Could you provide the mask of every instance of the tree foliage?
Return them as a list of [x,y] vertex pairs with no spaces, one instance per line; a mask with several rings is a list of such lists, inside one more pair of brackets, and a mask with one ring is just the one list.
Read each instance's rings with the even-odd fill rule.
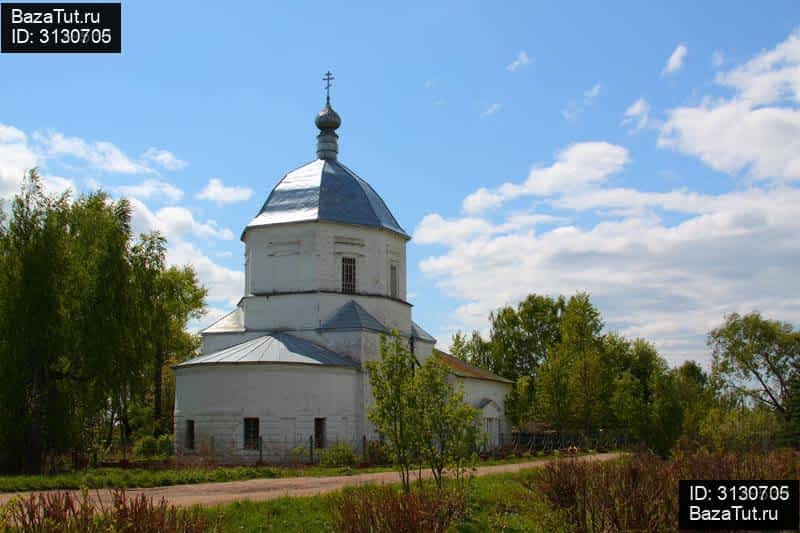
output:
[[782,416],[786,415],[785,399],[788,395],[789,380],[793,370],[800,362],[800,331],[796,331],[790,324],[764,318],[758,313],[754,312],[743,316],[735,313],[727,316],[724,324],[710,332],[708,342],[712,349],[713,359],[713,371],[726,386],[776,411]]
[[441,489],[445,469],[453,466],[458,474],[466,461],[475,451],[481,435],[477,425],[478,411],[464,402],[463,392],[451,383],[449,372],[437,357],[431,356],[420,367],[415,357],[404,345],[397,333],[393,332],[390,338],[381,338],[380,360],[367,361],[366,366],[374,400],[369,408],[368,417],[380,435],[385,438],[394,462],[400,473],[404,490],[410,490],[411,473],[415,466],[425,465],[430,469],[437,484]]
[[415,358],[402,344],[401,340],[396,333],[389,338],[381,338],[380,351],[381,359],[367,361],[366,366],[372,393],[374,400],[369,409],[368,417],[379,433],[387,439],[387,444],[395,464],[399,470],[403,487],[406,491],[410,490],[410,474],[418,454],[417,413],[416,399],[413,386]]
[[[134,405],[152,405],[157,389],[154,377],[169,361],[190,355],[197,342],[184,331],[187,320],[200,314],[205,294],[191,268],[166,268],[164,240],[156,235],[145,236],[135,245],[130,231],[130,206],[126,200],[114,201],[101,191],[72,200],[68,194],[53,198],[44,194],[36,171],[27,174],[21,193],[14,199],[9,219],[0,225],[0,376],[0,406],[0,470],[39,472],[48,460],[66,452],[82,451],[111,441],[116,428],[128,439],[135,428],[130,427],[129,415]],[[154,283],[139,274],[142,262],[151,264]],[[147,349],[150,342],[160,342],[161,350]],[[142,305],[148,299],[158,303],[154,308]]]

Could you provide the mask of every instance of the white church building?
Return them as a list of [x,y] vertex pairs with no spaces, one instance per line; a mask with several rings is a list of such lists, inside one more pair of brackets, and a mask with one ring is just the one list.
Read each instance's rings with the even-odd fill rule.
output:
[[364,441],[378,438],[366,415],[372,396],[363,362],[379,357],[379,338],[396,329],[420,363],[431,356],[440,357],[464,390],[466,401],[479,409],[490,447],[508,440],[511,432],[503,407],[512,382],[460,361],[434,348],[436,340],[412,320],[412,304],[407,301],[406,272],[406,245],[410,239],[376,191],[369,184],[337,159],[340,118],[328,100],[314,122],[319,129],[316,159],[287,173],[274,187],[256,217],[244,228],[241,238],[245,245],[245,292],[235,309],[202,332],[202,354],[177,365],[174,420],[175,450],[181,456],[200,455],[223,463],[282,462],[291,459],[293,449],[311,444],[320,449],[342,440],[361,453]]

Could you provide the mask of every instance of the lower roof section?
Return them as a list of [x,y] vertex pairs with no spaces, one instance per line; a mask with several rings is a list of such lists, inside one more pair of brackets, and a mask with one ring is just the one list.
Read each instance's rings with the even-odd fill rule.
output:
[[223,364],[298,364],[349,367],[360,368],[360,364],[355,361],[321,346],[286,333],[273,333],[264,335],[218,351],[188,360],[175,367],[182,368],[198,365]]
[[503,383],[513,384],[513,381],[497,375],[484,369],[471,365],[443,351],[434,348],[433,352],[448,369],[452,373],[457,376],[467,378],[478,379]]

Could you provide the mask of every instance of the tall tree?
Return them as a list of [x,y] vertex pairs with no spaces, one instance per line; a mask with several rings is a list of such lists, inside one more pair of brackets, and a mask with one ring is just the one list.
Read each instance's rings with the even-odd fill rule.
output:
[[[163,242],[150,247],[147,253],[132,245],[129,204],[125,200],[113,201],[102,192],[81,196],[71,202],[68,193],[54,199],[44,194],[37,172],[27,174],[20,194],[15,198],[9,220],[0,225],[0,376],[0,470],[39,472],[49,457],[68,451],[87,450],[103,432],[108,443],[119,420],[127,438],[132,434],[127,414],[131,402],[143,403],[159,394],[162,378],[154,379],[168,361],[192,352],[195,338],[185,332],[186,321],[199,313],[204,294],[190,268],[165,268]],[[140,268],[150,260],[151,270]],[[160,351],[150,349],[158,343]]]
[[570,298],[566,305],[561,321],[561,338],[555,349],[561,359],[568,361],[569,371],[568,386],[572,415],[576,427],[588,431],[600,428],[608,406],[609,385],[607,374],[602,362],[602,341],[601,332],[603,323],[599,312],[590,301],[588,294],[578,293]]
[[418,454],[417,409],[415,401],[413,381],[416,359],[404,346],[398,334],[394,331],[389,339],[381,337],[380,351],[381,359],[368,361],[366,365],[372,394],[374,400],[368,411],[368,417],[379,433],[387,438],[387,445],[400,474],[402,486],[406,492],[410,491],[410,474]]
[[735,313],[727,316],[724,324],[710,332],[708,342],[712,349],[713,357],[712,371],[722,380],[725,385],[750,398],[777,411],[782,416],[786,416],[786,407],[783,402],[787,396],[789,379],[792,370],[800,361],[800,331],[795,330],[791,324],[763,318],[759,313],[754,312],[743,316]]
[[464,460],[476,451],[479,434],[478,424],[478,410],[464,402],[463,391],[449,381],[449,372],[437,357],[432,356],[418,369],[413,378],[414,386],[413,393],[416,399],[419,447],[420,458],[430,469],[438,487],[442,488],[444,471],[452,465],[460,467]]

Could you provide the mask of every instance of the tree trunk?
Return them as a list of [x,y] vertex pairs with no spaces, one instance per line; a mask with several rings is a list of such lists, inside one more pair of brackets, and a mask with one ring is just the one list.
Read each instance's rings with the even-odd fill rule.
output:
[[155,365],[153,379],[153,402],[154,436],[159,436],[162,431],[162,420],[163,416],[162,409],[162,382],[163,376],[164,354],[159,345],[156,352]]
[[30,424],[28,430],[27,446],[25,454],[25,472],[31,474],[41,474],[43,453],[43,412],[44,396],[43,392],[45,385],[46,378],[45,369],[41,368],[34,372],[34,378],[31,386],[30,401]]
[[105,440],[104,447],[107,451],[111,447],[113,440],[113,434],[115,423],[115,418],[116,418],[114,409],[110,413],[108,429]]

